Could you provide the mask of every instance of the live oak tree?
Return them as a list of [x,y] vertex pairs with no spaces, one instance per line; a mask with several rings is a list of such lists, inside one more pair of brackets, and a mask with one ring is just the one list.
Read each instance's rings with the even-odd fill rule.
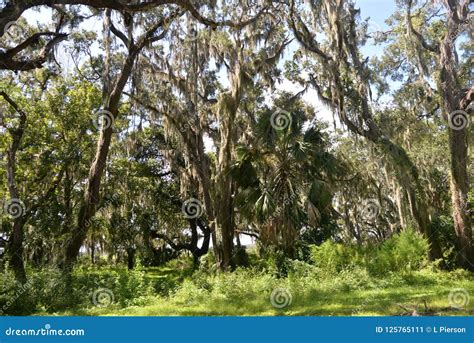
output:
[[[358,24],[358,11],[351,1],[338,0],[333,2],[311,1],[308,15],[313,19],[310,27],[302,18],[299,12],[304,11],[295,1],[290,1],[288,22],[303,50],[315,59],[315,65],[309,72],[308,81],[317,92],[321,101],[333,109],[342,123],[352,132],[363,137],[379,146],[387,155],[391,156],[393,168],[395,168],[397,179],[404,189],[407,195],[411,214],[415,220],[418,228],[430,242],[430,260],[441,258],[441,252],[438,243],[433,236],[428,218],[424,193],[421,188],[416,167],[407,155],[405,150],[391,141],[380,128],[374,117],[371,102],[372,95],[370,86],[373,81],[373,77],[367,63],[361,56],[360,47],[365,41],[361,36]],[[315,34],[322,31],[322,37]]]
[[[149,64],[155,94],[159,91],[160,81],[167,80],[169,84],[183,98],[174,97],[172,91],[164,89],[164,96],[170,97],[174,100],[156,107],[139,98],[135,99],[157,115],[162,115],[169,128],[170,136],[177,140],[183,148],[182,154],[191,168],[181,169],[182,180],[195,180],[195,186],[187,191],[198,191],[202,196],[207,217],[211,225],[215,253],[218,266],[222,270],[228,269],[232,264],[234,228],[233,180],[229,170],[235,155],[235,144],[245,132],[239,125],[240,118],[247,115],[241,111],[242,100],[246,97],[252,98],[250,91],[254,79],[261,77],[271,80],[270,76],[289,41],[278,27],[279,21],[267,15],[263,7],[248,7],[255,12],[249,20],[243,20],[243,24],[236,24],[213,31],[197,31],[196,26],[192,26],[182,42],[175,37],[170,56],[173,62],[156,59],[153,64]],[[210,66],[212,61],[226,70],[228,85],[222,87],[215,82],[214,71]],[[211,139],[216,151],[212,165],[205,151],[204,142],[205,134]],[[239,23],[240,17],[230,5],[229,8],[230,23]],[[267,25],[271,31],[266,35],[261,36],[256,28]],[[144,86],[138,93],[145,94],[145,98],[156,99],[153,95],[147,93]],[[266,42],[259,51],[254,51],[255,46],[262,41]],[[171,155],[179,154],[172,150]]]
[[[422,101],[435,101],[439,103],[442,116],[447,124],[446,128],[449,134],[448,139],[451,163],[450,168],[451,182],[450,182],[454,227],[458,240],[458,256],[460,265],[474,271],[474,247],[470,204],[468,200],[469,184],[469,175],[467,167],[469,163],[469,123],[473,110],[471,105],[474,101],[474,87],[472,83],[472,71],[464,73],[460,67],[461,63],[457,55],[457,45],[461,37],[467,37],[472,39],[472,12],[469,8],[471,1],[467,0],[459,1],[445,0],[440,6],[428,4],[427,8],[422,4],[420,8],[415,8],[417,1],[409,0],[404,3],[406,7],[406,14],[403,23],[407,28],[406,39],[412,44],[406,44],[407,61],[416,66],[418,75],[426,95]],[[436,38],[431,36],[424,33],[436,30]],[[432,90],[429,80],[436,81],[436,88]],[[439,20],[435,15],[441,11],[445,13]],[[423,25],[414,24],[415,19],[419,23]]]
[[[57,229],[67,222],[67,212],[59,204],[58,194],[71,179],[71,173],[77,172],[77,146],[76,133],[80,136],[81,128],[85,130],[85,118],[89,115],[87,103],[85,99],[86,89],[79,86],[69,92],[68,101],[58,105],[53,93],[45,94],[43,89],[47,73],[40,72],[31,77],[26,77],[18,81],[17,85],[28,90],[20,93],[19,88],[3,85],[0,102],[3,116],[1,145],[7,156],[5,167],[6,189],[2,186],[2,193],[8,189],[9,196],[2,199],[2,206],[6,209],[10,208],[11,216],[11,228],[7,230],[9,239],[8,253],[10,257],[10,265],[19,281],[25,282],[24,261],[25,254],[32,256],[35,263],[41,263],[37,257],[41,250],[45,256],[60,256],[61,250],[56,245],[62,232]],[[56,92],[62,96],[68,92],[52,77],[48,77],[46,83],[51,83]],[[87,154],[87,140],[83,138],[83,144],[79,145],[83,154]],[[75,117],[64,117],[64,109],[69,109],[69,114],[76,114]],[[73,103],[80,98],[82,102],[82,108],[75,107]],[[63,213],[65,218],[63,224],[59,218]],[[24,249],[24,242],[28,242],[28,249]],[[45,242],[52,243],[49,247]]]

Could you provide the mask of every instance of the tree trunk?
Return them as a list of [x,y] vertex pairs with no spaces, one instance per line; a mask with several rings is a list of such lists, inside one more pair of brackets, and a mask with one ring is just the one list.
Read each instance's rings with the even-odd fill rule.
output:
[[90,251],[91,253],[90,258],[91,256],[91,262],[93,266],[95,263],[95,245],[93,242],[90,247]]
[[467,93],[466,98],[463,98],[456,71],[457,63],[454,56],[455,42],[461,21],[459,16],[466,18],[468,14],[467,2],[463,3],[447,2],[448,18],[447,33],[440,45],[439,62],[441,68],[440,77],[440,89],[443,100],[444,110],[443,115],[448,124],[449,136],[449,147],[451,158],[450,168],[451,180],[450,184],[452,204],[452,214],[458,246],[457,256],[461,267],[474,271],[474,255],[473,232],[471,220],[468,214],[469,208],[468,200],[469,182],[467,170],[468,158],[468,144],[469,106],[472,101],[472,89]]
[[77,225],[67,246],[66,251],[65,259],[63,267],[68,268],[74,263],[78,256],[81,247],[86,237],[90,222],[95,214],[98,203],[99,205],[101,179],[106,165],[106,161],[110,147],[113,131],[113,122],[118,114],[118,109],[122,93],[131,73],[138,50],[131,50],[123,66],[119,77],[110,96],[104,106],[104,112],[112,116],[110,119],[112,123],[102,128],[98,142],[95,156],[90,168],[87,186],[82,204],[79,212]]
[[230,101],[234,101],[234,107],[225,111],[221,110],[221,143],[218,162],[218,172],[216,185],[215,218],[215,230],[216,232],[214,244],[214,248],[216,255],[216,261],[219,268],[222,271],[228,270],[232,266],[233,242],[234,232],[233,225],[232,177],[230,174],[231,160],[232,156],[231,151],[232,145],[233,123],[237,109],[235,98]]
[[[469,184],[467,169],[468,151],[468,138],[466,129],[456,130],[449,128],[449,145],[451,158],[450,169],[451,178],[450,183],[453,221],[458,245],[458,250],[457,252],[458,262],[460,266],[469,270],[474,271],[474,250],[472,234],[473,235],[471,219],[468,214],[469,208],[468,198]],[[453,108],[448,105],[447,108]]]
[[10,238],[9,252],[10,262],[11,269],[13,270],[16,280],[22,284],[26,283],[27,280],[23,257],[23,241],[24,235],[23,230],[24,222],[21,217],[14,220],[13,227],[12,235]]
[[133,270],[133,269],[135,265],[135,257],[136,249],[132,247],[128,247],[130,248],[127,248],[127,262],[128,270]]
[[[26,283],[27,279],[24,265],[23,254],[23,243],[24,235],[23,230],[26,220],[25,208],[22,208],[17,186],[16,179],[16,155],[23,137],[27,118],[26,113],[22,111],[18,105],[4,92],[0,92],[3,97],[15,110],[20,116],[18,128],[9,130],[12,138],[12,142],[7,152],[7,164],[6,169],[7,179],[10,196],[11,206],[15,206],[12,234],[9,240],[9,249],[10,265],[15,275],[16,280],[21,283]],[[14,203],[15,201],[20,203],[15,205]]]

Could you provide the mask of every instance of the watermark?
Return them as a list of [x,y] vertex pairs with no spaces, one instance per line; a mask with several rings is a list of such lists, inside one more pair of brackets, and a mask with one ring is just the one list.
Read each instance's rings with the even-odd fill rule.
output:
[[291,305],[292,301],[292,295],[288,289],[284,288],[277,288],[272,291],[272,292],[270,296],[270,301],[273,307],[280,309],[284,308]]
[[182,205],[182,209],[181,209],[183,214],[186,219],[195,219],[201,216],[203,212],[203,205],[198,199],[194,198],[190,198],[185,201]]
[[468,113],[462,110],[458,110],[451,112],[448,117],[448,123],[449,127],[453,130],[462,130],[468,127],[470,123],[470,119]]
[[370,20],[369,19],[366,23],[366,36],[374,40],[375,40],[381,37],[383,32],[382,28],[381,27],[377,22]]
[[12,116],[8,113],[0,112],[0,126],[4,127],[8,124],[7,123],[6,119],[10,119],[11,117]]
[[469,304],[470,298],[468,293],[466,289],[462,288],[457,288],[451,290],[448,296],[449,305],[454,308],[458,308],[459,309],[463,308]]
[[111,305],[114,301],[114,294],[110,289],[104,288],[100,288],[96,290],[95,290],[92,296],[92,301],[95,306],[100,307],[106,307]]
[[24,30],[23,29],[16,21],[11,21],[6,24],[4,28],[4,34],[8,39],[12,40],[16,39],[22,35]]
[[45,324],[44,328],[34,329],[16,329],[11,327],[5,330],[6,336],[85,336],[85,329],[52,329],[50,324]]
[[177,20],[172,16],[165,19],[163,24],[163,28],[165,31],[170,29],[172,24],[176,21],[176,27],[178,34],[183,35],[186,42],[192,42],[196,41],[199,37],[198,36],[197,23],[191,18],[184,19],[185,23],[183,23],[183,20]]
[[5,202],[3,208],[4,213],[5,213],[9,215],[14,219],[16,219],[24,215],[26,211],[26,208],[23,202],[19,199],[15,198],[11,198],[10,200]]
[[283,109],[277,107],[277,111],[273,112],[270,118],[270,123],[272,127],[276,130],[280,130],[278,131],[284,130],[290,127],[292,123],[292,117],[291,113]]
[[102,129],[107,129],[113,126],[114,122],[114,118],[113,114],[109,111],[104,109],[100,109],[94,112],[94,118],[93,123],[95,128],[99,130]]
[[32,280],[29,280],[19,288],[12,297],[8,299],[6,303],[4,304],[0,310],[0,315],[3,315],[23,294],[33,287],[33,283]]
[[187,20],[186,24],[184,27],[179,23],[178,22],[179,27],[179,29],[185,36],[185,41],[190,42],[198,41],[196,40],[200,37],[198,37],[198,33],[196,23],[191,20]]
[[287,206],[297,197],[297,196],[296,192],[289,197],[283,200],[283,206],[277,206],[277,207],[267,219],[265,220],[264,225],[268,225],[274,219],[278,217],[285,208]]
[[362,212],[362,216],[365,220],[374,221],[379,216],[380,212],[380,206],[379,202],[375,199],[368,199],[364,202],[364,206]]
[[108,206],[113,202],[117,200],[118,196],[114,194],[111,198],[106,200],[101,208],[95,213],[94,217],[88,220],[85,223],[85,227],[87,228],[92,224],[93,218],[98,215],[100,215],[104,212],[105,212]]

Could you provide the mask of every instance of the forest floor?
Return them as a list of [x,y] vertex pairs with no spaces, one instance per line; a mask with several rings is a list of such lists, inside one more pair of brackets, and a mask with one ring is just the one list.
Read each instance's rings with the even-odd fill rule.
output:
[[[474,299],[469,299],[469,295],[474,295],[474,274],[453,277],[451,273],[438,271],[433,274],[420,271],[404,277],[402,282],[392,282],[387,279],[373,279],[367,287],[362,284],[353,289],[341,285],[339,280],[324,282],[318,287],[311,286],[304,289],[298,289],[298,283],[291,283],[291,302],[283,308],[275,308],[270,301],[270,292],[249,291],[236,284],[234,290],[227,294],[198,291],[193,287],[186,291],[185,299],[173,293],[167,296],[149,296],[138,305],[122,308],[113,304],[105,308],[96,307],[56,313],[60,315],[113,316],[273,316],[277,315],[294,316],[346,316],[413,315],[415,310],[418,315],[474,315]],[[155,282],[174,283],[181,288],[184,279],[189,277],[167,268],[152,268],[147,271],[147,278]],[[461,302],[460,308],[455,306]]]

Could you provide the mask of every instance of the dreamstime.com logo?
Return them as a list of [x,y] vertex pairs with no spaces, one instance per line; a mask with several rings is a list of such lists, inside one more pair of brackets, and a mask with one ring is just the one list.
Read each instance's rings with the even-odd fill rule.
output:
[[114,122],[114,118],[113,114],[109,111],[104,109],[100,109],[100,110],[95,111],[93,115],[93,123],[96,129],[100,130],[107,129],[113,126]]
[[20,199],[13,198],[8,201],[6,201],[3,205],[3,213],[10,215],[13,219],[17,219],[25,214],[26,208],[24,204]]
[[114,301],[114,294],[110,289],[104,288],[100,288],[95,291],[94,292],[92,296],[92,301],[96,307],[106,307],[111,305]]
[[379,215],[380,211],[380,206],[379,202],[375,199],[367,199],[364,204],[364,206],[362,212],[362,217],[366,220],[371,221],[375,221]]
[[85,336],[85,329],[52,329],[50,324],[45,324],[44,328],[34,329],[19,329],[9,328],[5,330],[6,336]]
[[448,121],[449,127],[453,130],[462,130],[466,128],[470,125],[470,118],[468,113],[462,110],[456,110],[449,114]]

